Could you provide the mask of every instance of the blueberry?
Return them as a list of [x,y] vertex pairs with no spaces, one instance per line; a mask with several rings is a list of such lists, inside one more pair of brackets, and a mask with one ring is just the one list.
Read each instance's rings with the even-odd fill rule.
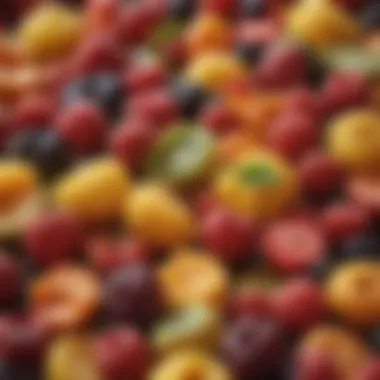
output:
[[181,19],[185,20],[191,18],[194,13],[196,9],[196,1],[194,0],[170,0],[169,5],[169,16],[175,19]]
[[241,17],[246,18],[258,18],[266,16],[266,15],[268,11],[267,0],[239,0],[241,1],[240,8],[240,13]]
[[24,131],[17,134],[9,141],[7,149],[9,154],[18,157],[28,160],[38,168],[43,177],[50,179],[60,174],[70,164],[71,158],[71,154],[66,144],[56,132],[47,130],[48,131]]
[[373,0],[375,1],[370,2],[363,10],[360,16],[360,19],[362,24],[365,28],[372,29],[380,28],[380,2],[377,0]]
[[355,258],[368,257],[370,258],[375,257],[380,257],[380,239],[373,234],[366,234],[357,236],[350,238],[342,244],[342,253],[343,257],[348,258]]
[[194,84],[186,83],[177,83],[173,86],[172,90],[175,98],[179,103],[182,115],[186,118],[194,118],[199,113],[206,101],[208,96],[203,89],[198,86]]
[[236,52],[239,57],[246,63],[250,65],[254,65],[260,61],[263,55],[264,49],[265,51],[265,46],[261,44],[256,45],[254,44],[241,43],[236,46]]
[[64,104],[70,104],[80,99],[86,99],[93,102],[103,111],[105,115],[112,119],[116,119],[120,115],[125,93],[119,77],[115,74],[103,73],[93,74],[71,83],[63,89],[62,100]]

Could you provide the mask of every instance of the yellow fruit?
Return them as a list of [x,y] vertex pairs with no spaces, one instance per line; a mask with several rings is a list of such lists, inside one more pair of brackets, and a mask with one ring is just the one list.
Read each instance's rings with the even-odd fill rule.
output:
[[155,184],[145,184],[136,187],[132,192],[124,207],[124,211],[126,224],[132,231],[136,235],[145,241],[153,245],[163,247],[173,247],[185,244],[191,240],[194,234],[194,220],[189,208],[173,193],[163,186]]
[[8,211],[15,207],[28,197],[36,190],[38,185],[37,180],[37,174],[34,168],[28,164],[23,162],[9,161],[0,161],[0,212]]
[[204,380],[231,380],[232,377],[227,368],[222,364],[218,362],[213,358],[204,353],[196,351],[187,351],[174,354],[167,357],[154,368],[148,379],[151,380],[185,380],[189,379]]
[[40,59],[54,58],[62,55],[66,53],[76,46],[81,36],[82,30],[82,22],[81,15],[75,11],[62,5],[54,4],[45,4],[35,9],[32,13],[28,14],[21,24],[19,32],[21,43],[25,46],[29,53],[33,58]]
[[163,295],[168,305],[174,308],[180,308],[197,304],[202,304],[215,307],[221,307],[226,299],[229,286],[229,276],[223,264],[206,252],[190,251],[174,253],[162,266],[159,270],[159,279]]
[[185,75],[189,81],[193,82],[209,90],[220,90],[233,79],[241,77],[245,74],[245,68],[243,64],[236,56],[226,53],[219,53],[215,52],[201,55],[195,58],[189,65],[186,71]]
[[371,261],[365,262],[354,262],[343,265],[333,272],[325,287],[325,292],[327,303],[332,311],[352,323],[363,325],[376,325],[380,323],[380,264]]
[[45,380],[102,380],[93,355],[93,342],[89,337],[80,335],[70,335],[68,336],[62,336],[56,339],[51,346],[46,359],[45,368]]
[[334,158],[345,167],[354,171],[360,171],[358,172],[377,170],[380,163],[380,114],[370,110],[357,110],[347,112],[337,118],[332,124],[328,130],[327,140],[328,148]]
[[123,204],[130,187],[130,183],[128,174],[120,164],[110,159],[97,159],[86,163],[70,173],[59,182],[54,192],[55,201],[60,208],[68,210],[84,220],[91,222],[101,222],[111,220],[121,216]]
[[298,182],[294,170],[278,157],[275,155],[261,150],[243,156],[237,161],[229,167],[222,171],[216,179],[215,188],[215,192],[217,197],[223,204],[239,213],[250,217],[254,219],[265,219],[275,217],[290,205],[296,198],[298,194]]
[[327,325],[323,325],[314,328],[304,336],[303,340],[300,345],[300,354],[312,354],[313,352],[324,355],[331,360],[337,371],[338,371],[339,379],[349,379],[352,374],[359,368],[360,368],[369,356],[369,352],[364,342],[358,337],[341,327]]
[[317,1],[303,0],[295,3],[294,8],[290,11],[287,23],[288,30],[293,37],[315,48],[322,48],[354,41],[360,37],[361,33],[359,26],[355,21],[347,12],[332,1]]

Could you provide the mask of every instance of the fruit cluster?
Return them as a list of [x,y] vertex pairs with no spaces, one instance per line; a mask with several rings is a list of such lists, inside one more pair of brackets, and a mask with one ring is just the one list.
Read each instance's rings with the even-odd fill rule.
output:
[[55,0],[1,0],[0,13],[0,380],[380,380],[380,0]]

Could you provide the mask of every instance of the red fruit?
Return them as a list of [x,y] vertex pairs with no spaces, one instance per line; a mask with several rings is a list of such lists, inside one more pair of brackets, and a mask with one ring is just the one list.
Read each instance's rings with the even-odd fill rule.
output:
[[348,195],[354,202],[368,210],[376,213],[380,212],[380,178],[376,177],[354,177],[349,179],[347,185],[347,191]]
[[48,213],[35,220],[28,225],[24,237],[24,243],[26,251],[31,258],[40,265],[49,265],[61,263],[77,255],[81,248],[83,233],[81,224],[72,215],[58,211]]
[[326,242],[320,230],[311,223],[298,219],[279,221],[271,225],[264,234],[262,240],[262,249],[267,261],[277,269],[287,273],[301,272],[319,263],[324,259],[326,247]]
[[333,204],[323,211],[321,218],[322,227],[325,232],[326,236],[335,241],[340,242],[348,238],[365,232],[370,226],[370,216],[368,212],[361,207],[354,204]]
[[243,288],[232,295],[230,301],[228,310],[231,317],[235,319],[241,317],[247,316],[268,315],[271,313],[271,307],[268,296],[265,292],[260,292],[254,289],[245,289]]
[[195,198],[193,206],[197,214],[202,217],[208,214],[214,209],[215,209],[219,206],[215,196],[210,192],[208,191],[204,191],[204,192],[197,194],[196,198]]
[[180,119],[180,109],[176,99],[165,91],[158,90],[152,92],[140,94],[137,95],[130,100],[128,107],[130,114],[138,119],[142,119],[147,121],[158,128],[166,127]]
[[359,7],[362,6],[365,1],[361,0],[335,0],[336,3],[345,7],[349,9],[354,9]]
[[319,353],[313,352],[314,353],[303,354],[299,357],[296,363],[295,370],[295,375],[294,380],[338,380],[339,378],[338,374],[332,361],[329,357]]
[[271,51],[264,59],[255,72],[255,79],[260,86],[269,89],[275,89],[282,90],[297,87],[306,82],[308,71],[308,63],[304,53],[300,50],[295,48],[283,48]]
[[229,211],[221,209],[214,209],[204,216],[201,227],[201,236],[206,247],[214,254],[229,262],[235,262],[242,259],[251,253],[254,231],[251,221],[247,218],[235,214]]
[[380,357],[377,356],[369,361],[356,373],[354,375],[351,380],[379,380],[380,378]]
[[315,151],[317,152],[312,152],[306,155],[300,163],[299,168],[299,174],[303,188],[307,192],[312,194],[325,195],[334,192],[340,185],[342,178],[342,173],[341,169],[335,161],[324,153]]
[[369,96],[369,86],[365,77],[357,73],[347,72],[349,73],[335,73],[328,79],[322,91],[322,102],[331,115],[343,110],[365,104]]
[[305,153],[316,145],[318,141],[319,133],[318,128],[314,121],[308,116],[298,113],[286,113],[276,118],[270,127],[267,139],[268,139],[268,145],[285,157],[291,159],[298,159]]
[[264,46],[268,45],[273,41],[279,36],[281,30],[275,22],[266,19],[262,21],[260,20],[255,20],[255,22],[249,21],[242,22],[237,25],[235,33],[235,40],[239,43],[256,46]]
[[238,1],[234,0],[203,0],[203,5],[206,10],[213,12],[218,13],[224,16],[233,16],[235,13],[237,9],[238,3]]
[[204,108],[200,117],[201,123],[205,126],[212,132],[216,135],[222,135],[228,133],[232,131],[236,128],[238,121],[236,117],[232,112],[222,105],[217,103],[213,103]]
[[20,291],[22,282],[22,275],[20,269],[15,261],[11,256],[4,252],[0,252],[0,303],[5,303],[9,301]]
[[118,380],[127,379],[140,380],[144,379],[150,363],[150,353],[148,344],[139,332],[131,328],[121,327],[99,334],[95,347],[95,352],[100,369],[104,374],[108,380]]
[[107,131],[107,121],[97,107],[90,103],[85,101],[81,101],[63,109],[57,120],[56,125],[58,131],[76,153],[83,154],[93,153],[97,151],[102,147],[103,141]]
[[115,37],[110,34],[99,33],[91,36],[85,40],[83,45],[78,50],[73,59],[73,70],[79,75],[87,74],[93,72],[121,70],[127,61],[122,47]]
[[155,89],[160,86],[165,82],[165,73],[162,67],[155,65],[147,65],[143,66],[139,66],[129,69],[126,74],[124,81],[127,93],[134,94]]
[[323,295],[319,286],[308,280],[300,279],[296,279],[282,286],[274,293],[271,305],[273,313],[284,326],[295,331],[302,331],[311,327],[322,320],[325,314],[325,306],[323,300]]
[[150,249],[140,241],[132,239],[125,239],[117,240],[107,237],[99,237],[91,241],[88,248],[92,265],[100,272],[104,274],[107,274],[123,266],[140,262],[145,263],[149,261],[151,256]]
[[13,122],[17,129],[24,128],[43,128],[49,126],[55,114],[56,110],[56,103],[54,99],[41,95],[29,95],[23,98],[16,106],[13,112]]
[[145,121],[133,121],[122,125],[115,130],[111,135],[110,140],[110,146],[113,154],[129,167],[132,169],[138,169],[145,161],[155,138],[156,133]]
[[184,38],[177,38],[175,41],[171,42],[166,46],[164,48],[163,55],[164,59],[168,62],[169,67],[175,69],[179,69],[183,67],[186,62],[188,58],[188,53],[187,45]]
[[10,113],[6,110],[4,108],[0,107],[0,150],[4,148],[11,134],[11,130],[13,126],[11,119]]

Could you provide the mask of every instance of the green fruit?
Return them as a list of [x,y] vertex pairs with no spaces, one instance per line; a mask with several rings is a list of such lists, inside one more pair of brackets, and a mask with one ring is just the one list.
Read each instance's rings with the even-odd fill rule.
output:
[[185,28],[186,24],[185,20],[173,20],[169,19],[161,23],[156,29],[152,35],[150,39],[149,44],[152,48],[157,49],[162,49],[166,46],[168,46],[171,42],[175,41]]
[[163,321],[154,329],[152,341],[155,347],[158,352],[164,352],[186,348],[195,348],[193,347],[204,348],[213,346],[217,341],[222,325],[220,313],[213,309],[202,306],[194,306],[183,310]]
[[147,170],[150,175],[159,179],[178,185],[188,184],[202,178],[207,172],[213,162],[215,150],[215,145],[213,137],[204,128],[189,126],[180,126],[169,130],[159,138],[148,159]]
[[339,47],[341,48],[336,48],[322,52],[321,57],[322,62],[324,62],[331,71],[353,71],[362,74],[367,77],[380,77],[380,55],[376,52],[360,47]]

